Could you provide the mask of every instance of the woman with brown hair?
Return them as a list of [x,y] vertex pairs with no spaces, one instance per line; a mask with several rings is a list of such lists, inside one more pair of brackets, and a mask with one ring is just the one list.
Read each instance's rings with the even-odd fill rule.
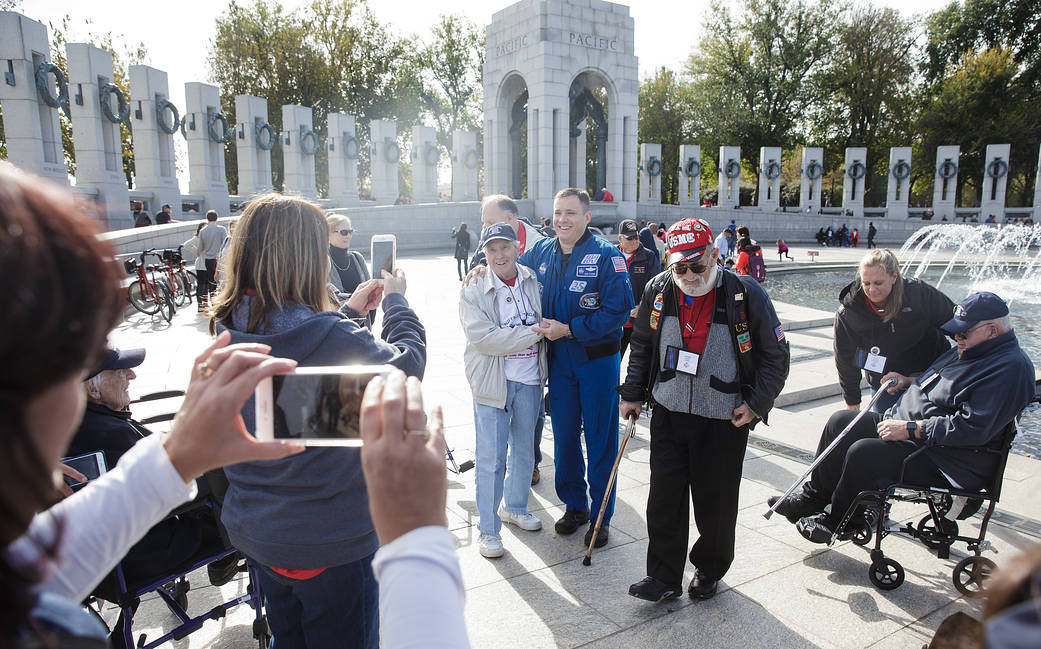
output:
[[125,298],[119,267],[112,261],[114,250],[99,239],[93,221],[74,205],[71,193],[0,162],[0,309],[5,315],[4,335],[0,338],[0,411],[0,574],[0,647],[105,646],[105,630],[78,604],[115,565],[131,545],[168,512],[194,495],[194,479],[204,472],[232,462],[280,458],[303,449],[287,443],[260,444],[248,436],[236,414],[261,378],[292,369],[293,362],[269,358],[264,347],[253,345],[227,347],[229,336],[222,336],[198,358],[185,399],[169,435],[141,441],[112,470],[58,503],[59,464],[84,408],[83,378],[99,363],[109,329],[119,320]]
[[[868,252],[861,260],[856,278],[839,293],[840,306],[834,321],[834,353],[840,384],[847,408],[857,411],[861,401],[861,376],[866,377],[873,391],[880,387],[882,376],[892,371],[905,375],[914,375],[926,368],[951,345],[939,327],[952,317],[954,303],[939,290],[915,278],[901,278],[898,259],[889,249],[876,249]],[[899,391],[893,389],[876,402],[875,410],[882,413],[898,399]]]
[[[358,448],[312,447],[295,458],[263,463],[242,463],[225,469],[230,485],[225,496],[222,519],[233,545],[257,564],[275,647],[351,647],[379,649],[378,590],[371,565],[378,544],[368,505]],[[400,269],[359,285],[341,311],[335,311],[326,288],[329,274],[329,226],[319,206],[301,198],[270,194],[252,200],[242,215],[228,253],[226,281],[215,300],[211,330],[231,331],[233,341],[269,345],[272,354],[298,361],[301,366],[391,363],[411,376],[421,377],[426,364],[425,331],[404,297],[405,278]],[[379,305],[382,294],[382,341],[351,320]],[[254,427],[254,405],[248,401],[241,413],[248,430]]]

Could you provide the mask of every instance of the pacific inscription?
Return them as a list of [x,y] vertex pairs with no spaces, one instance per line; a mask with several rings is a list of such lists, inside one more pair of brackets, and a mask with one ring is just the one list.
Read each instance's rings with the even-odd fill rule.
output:
[[600,37],[590,34],[586,34],[574,32],[569,32],[569,43],[572,45],[580,45],[588,48],[612,51],[618,51],[618,39]]

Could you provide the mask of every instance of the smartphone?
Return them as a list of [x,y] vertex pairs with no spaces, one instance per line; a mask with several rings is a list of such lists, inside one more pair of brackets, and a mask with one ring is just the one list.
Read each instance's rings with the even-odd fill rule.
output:
[[361,446],[360,419],[360,408],[364,392],[370,380],[376,376],[385,376],[395,368],[389,365],[364,366],[329,366],[299,367],[292,373],[269,377],[259,383],[255,393],[256,429],[253,434],[259,441],[292,440],[303,442],[306,446]]
[[396,263],[396,236],[392,234],[378,234],[371,237],[371,246],[370,257],[372,265],[372,277],[376,279],[382,279],[382,275],[381,271],[385,269],[389,273],[393,274]]
[[[99,451],[76,456],[64,458],[60,462],[78,471],[86,477],[88,481],[96,479],[107,471],[107,466],[103,452]],[[62,476],[67,485],[74,489],[78,489],[86,484],[86,482],[77,482],[68,476]]]

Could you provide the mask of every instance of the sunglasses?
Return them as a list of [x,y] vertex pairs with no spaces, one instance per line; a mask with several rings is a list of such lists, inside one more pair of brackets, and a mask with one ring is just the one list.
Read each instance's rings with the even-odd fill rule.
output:
[[344,236],[348,236],[352,234],[353,234],[354,230],[352,229],[343,229],[338,231],[340,235]]
[[981,327],[990,325],[992,323],[986,322],[980,323],[961,333],[954,334],[953,337],[956,341],[966,340],[972,332]]
[[710,268],[709,264],[702,264],[682,262],[679,262],[672,264],[671,268],[674,273],[678,275],[685,275],[689,270],[695,274],[701,274]]

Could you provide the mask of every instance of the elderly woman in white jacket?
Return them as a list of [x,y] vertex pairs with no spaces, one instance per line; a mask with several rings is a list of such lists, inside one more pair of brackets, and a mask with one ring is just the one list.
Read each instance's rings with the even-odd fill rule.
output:
[[547,376],[546,347],[541,336],[530,328],[540,322],[540,290],[532,270],[517,264],[518,248],[516,231],[506,222],[487,227],[481,241],[491,271],[462,290],[459,309],[467,344],[464,355],[467,377],[473,393],[476,434],[476,496],[479,519],[478,549],[483,556],[490,558],[503,556],[500,533],[502,521],[532,532],[541,529],[541,521],[526,510],[534,461],[533,443],[535,426],[542,406],[543,386]]

